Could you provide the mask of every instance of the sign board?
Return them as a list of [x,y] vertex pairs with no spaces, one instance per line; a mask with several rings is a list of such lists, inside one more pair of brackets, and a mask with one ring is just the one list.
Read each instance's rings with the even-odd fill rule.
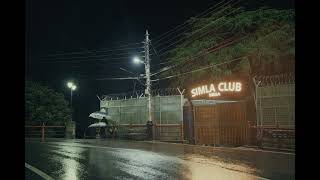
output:
[[247,81],[241,80],[220,80],[216,81],[208,81],[200,83],[196,85],[191,86],[188,91],[188,95],[191,100],[201,99],[218,100],[216,99],[231,100],[240,99],[244,97],[248,92],[248,90]]
[[221,82],[217,84],[213,83],[196,87],[191,90],[192,97],[195,97],[203,95],[208,95],[208,97],[212,97],[221,96],[221,94],[228,92],[229,93],[238,93],[242,91],[242,83],[240,82]]

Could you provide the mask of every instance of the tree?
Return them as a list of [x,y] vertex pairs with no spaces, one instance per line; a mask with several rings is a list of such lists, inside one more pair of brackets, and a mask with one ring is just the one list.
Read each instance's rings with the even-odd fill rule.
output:
[[68,102],[64,99],[64,95],[53,90],[47,87],[31,81],[26,81],[25,92],[25,120],[29,122],[60,123],[64,123],[71,120],[71,111],[68,105]]
[[[265,7],[250,11],[239,8],[226,7],[205,18],[192,18],[188,20],[190,31],[186,32],[180,41],[181,43],[168,52],[168,58],[174,68],[162,74],[163,77],[186,72],[203,67],[213,67],[181,76],[172,80],[173,85],[184,86],[195,80],[207,78],[215,78],[236,73],[246,74],[251,77],[258,74],[263,74],[280,73],[288,64],[294,64],[295,54],[295,24],[294,20],[295,16],[294,10],[282,10],[266,8]],[[294,67],[289,67],[290,71],[294,71]],[[212,65],[219,64],[215,66]]]

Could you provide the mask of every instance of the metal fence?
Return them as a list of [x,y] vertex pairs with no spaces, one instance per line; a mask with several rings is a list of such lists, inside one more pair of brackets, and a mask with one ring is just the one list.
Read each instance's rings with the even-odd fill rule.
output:
[[66,136],[66,126],[52,125],[45,125],[44,123],[41,125],[25,125],[25,138],[41,138],[41,141],[44,141],[46,137],[47,138],[65,138]]
[[262,87],[257,87],[257,97],[256,101],[257,111],[257,122],[258,126],[271,127],[277,128],[294,129],[295,127],[295,91],[294,93],[295,85],[293,84],[289,84],[285,85],[270,86]]
[[258,139],[260,139],[275,142],[281,142],[273,139],[291,139],[287,142],[294,146],[295,116],[295,89],[294,76],[290,75],[283,75],[279,76],[266,76],[254,79],[256,87],[255,102],[256,107]]
[[[172,140],[181,139],[181,134],[182,132],[181,128],[183,121],[183,105],[186,100],[181,92],[181,95],[160,96],[162,95],[152,96],[151,107],[153,123],[154,123],[156,127],[156,139],[160,139]],[[118,124],[123,125],[128,125],[132,124],[141,125],[145,125],[148,119],[148,97],[138,96],[134,98],[114,99],[105,99],[100,102],[100,108],[106,108],[109,114],[113,120],[118,122]],[[128,131],[128,128],[122,127],[123,128],[118,130],[124,132]],[[161,126],[163,125],[169,125],[167,126]]]

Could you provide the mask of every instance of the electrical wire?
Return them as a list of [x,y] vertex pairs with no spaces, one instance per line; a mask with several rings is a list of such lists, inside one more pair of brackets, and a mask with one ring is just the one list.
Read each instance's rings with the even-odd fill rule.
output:
[[219,63],[212,65],[207,66],[197,69],[183,73],[169,76],[163,78],[152,80],[151,81],[151,82],[156,81],[158,81],[172,78],[188,74],[195,72],[204,70],[210,68],[221,65],[225,64],[239,60],[243,59],[243,58],[247,56],[243,56],[243,57],[232,59],[234,60],[230,60],[225,62]]
[[[188,24],[188,21],[183,22],[185,23],[179,25],[168,31],[156,37],[154,40],[155,43],[160,41],[161,40],[165,37],[169,35],[170,33],[171,35],[173,31],[174,32],[173,30],[177,29],[176,31],[183,28],[183,24],[185,28],[187,24],[188,26],[187,22]],[[203,12],[195,16],[195,18],[199,17],[206,13],[206,11],[210,10],[214,8],[224,2],[226,0],[222,0],[224,1],[221,1],[218,3],[212,6]],[[233,1],[231,0],[228,2]],[[211,10],[209,13],[212,12]],[[182,28],[179,28],[180,27]]]
[[[178,37],[184,34],[189,30],[192,28],[190,28],[183,31],[183,32],[172,38],[171,38],[165,42],[161,44],[159,44],[155,47],[159,47],[163,45],[163,44],[167,44]],[[212,16],[216,15],[227,10],[228,9],[229,9],[233,6],[240,2],[240,0],[239,1],[234,3],[235,4],[231,4],[231,5],[226,7],[226,8],[220,10],[214,13],[215,14],[210,16]],[[225,6],[232,1],[232,0],[223,5],[218,8]],[[209,14],[213,12],[215,10],[211,10],[213,11],[209,12]],[[185,37],[182,38],[185,39]],[[195,18],[197,18],[196,16]],[[201,18],[203,18],[202,16]],[[190,25],[192,25],[191,23]]]
[[[246,35],[240,38],[236,39],[236,37],[230,38],[226,41],[224,41],[221,43],[217,45],[206,49],[204,53],[201,53],[197,55],[193,56],[190,57],[179,64],[178,64],[171,66],[167,66],[168,68],[163,70],[159,70],[162,72],[157,72],[157,74],[169,70],[173,68],[176,68],[183,63],[187,63],[187,62],[191,61],[208,54],[211,53],[215,52],[220,49],[224,47],[228,46],[236,42],[236,41],[240,41],[249,35]],[[179,59],[183,59],[185,58],[181,58]]]
[[[91,50],[79,51],[69,52],[54,54],[50,54],[46,57],[53,57],[65,55],[82,54],[92,53],[105,52],[119,51],[124,50],[137,49],[142,48],[144,47],[139,47],[123,48],[119,48],[122,47],[126,47],[124,46],[120,46],[117,48],[110,49],[105,48],[99,49],[101,50]],[[134,43],[137,44],[142,44],[140,43]],[[105,49],[106,50],[103,50],[101,49]]]
[[[204,29],[210,26],[215,22],[219,20],[225,16],[222,16],[218,18],[208,24],[197,30],[193,32],[189,35],[182,38],[168,45],[164,48],[160,49],[159,52],[163,52],[163,50],[165,50],[174,45],[175,45],[180,42],[186,39],[191,37]],[[240,9],[238,8],[232,11],[227,15],[229,15],[237,11],[238,10]],[[221,27],[223,24],[220,26]]]
[[86,62],[90,61],[88,62],[103,61],[107,61],[114,60],[127,59],[131,57],[115,57],[117,58],[112,58],[96,59],[82,59],[78,60],[66,61],[43,61],[39,63],[77,63],[82,62]]

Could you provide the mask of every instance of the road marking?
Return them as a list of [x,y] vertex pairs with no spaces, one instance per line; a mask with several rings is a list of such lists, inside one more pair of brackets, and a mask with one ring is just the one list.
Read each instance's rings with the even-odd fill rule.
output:
[[25,162],[25,167],[37,174],[43,178],[43,179],[48,180],[54,180],[54,179],[45,173],[38,169],[32,166]]

